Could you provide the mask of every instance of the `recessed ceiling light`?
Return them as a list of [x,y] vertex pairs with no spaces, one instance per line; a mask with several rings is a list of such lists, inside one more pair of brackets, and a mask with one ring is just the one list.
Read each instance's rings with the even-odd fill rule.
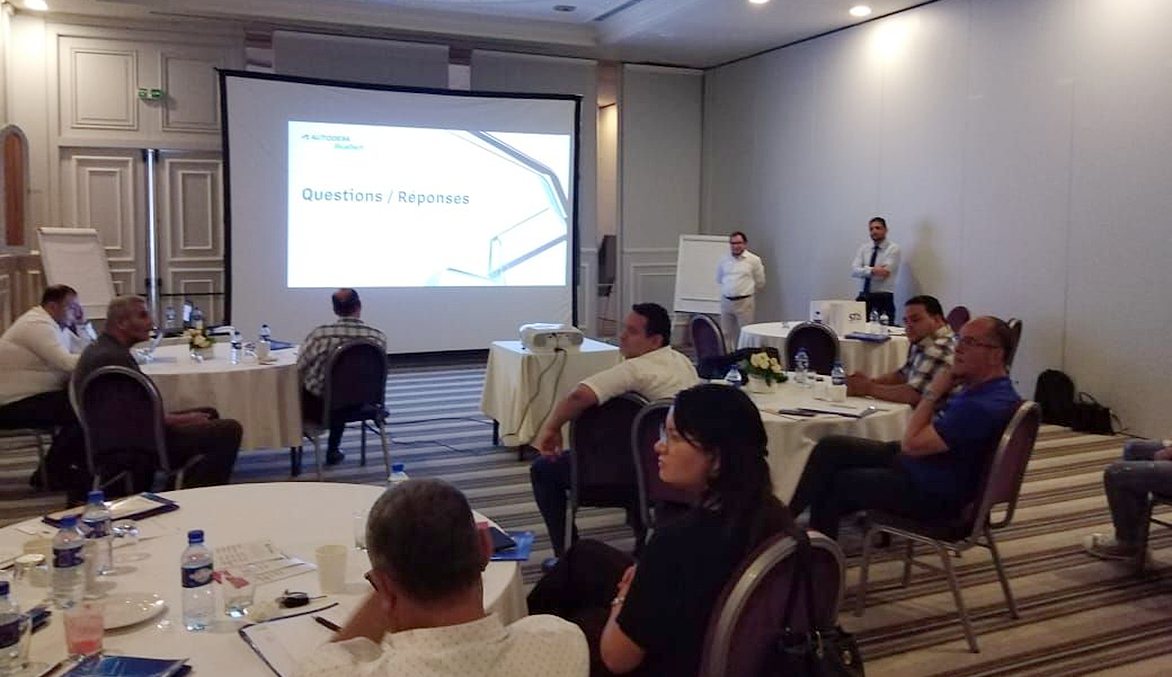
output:
[[38,11],[48,11],[48,6],[44,0],[24,0],[24,4],[26,9]]
[[850,8],[849,12],[851,16],[859,18],[869,16],[872,12],[871,6],[863,5],[857,5]]
[[564,4],[560,4],[553,7],[554,11],[561,12],[572,12],[576,10],[576,6],[572,5]]
[[759,5],[768,3],[771,0],[749,0],[750,3]]

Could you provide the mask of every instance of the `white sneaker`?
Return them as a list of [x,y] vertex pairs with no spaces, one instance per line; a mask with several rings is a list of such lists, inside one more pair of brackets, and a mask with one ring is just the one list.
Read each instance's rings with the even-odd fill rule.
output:
[[1111,536],[1099,533],[1094,533],[1084,538],[1083,546],[1088,554],[1106,560],[1131,560],[1136,558],[1138,554],[1138,546],[1131,544],[1121,543]]

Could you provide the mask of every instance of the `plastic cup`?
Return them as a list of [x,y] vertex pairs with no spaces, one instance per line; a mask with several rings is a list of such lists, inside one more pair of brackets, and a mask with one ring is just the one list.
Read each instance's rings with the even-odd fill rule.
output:
[[845,402],[847,395],[847,385],[832,385],[828,388],[830,400],[837,403]]
[[256,585],[255,580],[256,571],[254,567],[247,566],[225,571],[221,577],[223,610],[225,614],[231,618],[238,619],[246,617],[254,601]]
[[258,362],[264,362],[268,360],[270,356],[270,345],[268,341],[258,341],[255,346],[255,352]]
[[355,549],[364,551],[367,549],[366,538],[366,525],[368,516],[366,512],[353,512],[352,520],[353,524],[354,546]]
[[67,649],[70,655],[89,655],[102,650],[104,622],[103,613],[103,606],[100,602],[84,601],[62,611]]
[[327,594],[336,594],[344,592],[345,587],[347,548],[342,545],[322,545],[315,550],[315,556],[321,591]]

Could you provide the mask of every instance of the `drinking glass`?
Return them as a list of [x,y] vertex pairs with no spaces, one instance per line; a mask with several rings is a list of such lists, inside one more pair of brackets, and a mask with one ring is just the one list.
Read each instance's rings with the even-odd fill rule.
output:
[[254,566],[246,565],[225,571],[221,577],[223,608],[224,613],[231,618],[239,619],[247,616],[249,607],[253,604],[255,595],[257,570]]
[[82,601],[62,611],[67,649],[70,655],[89,655],[102,650],[103,630],[103,606],[101,602],[87,601]]

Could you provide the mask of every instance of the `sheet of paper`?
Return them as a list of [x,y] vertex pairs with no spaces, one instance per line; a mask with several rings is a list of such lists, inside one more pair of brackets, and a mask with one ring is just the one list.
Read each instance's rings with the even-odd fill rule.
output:
[[270,540],[259,540],[250,542],[221,546],[214,548],[213,555],[217,567],[222,568],[282,559],[286,558],[285,554],[278,549]]

